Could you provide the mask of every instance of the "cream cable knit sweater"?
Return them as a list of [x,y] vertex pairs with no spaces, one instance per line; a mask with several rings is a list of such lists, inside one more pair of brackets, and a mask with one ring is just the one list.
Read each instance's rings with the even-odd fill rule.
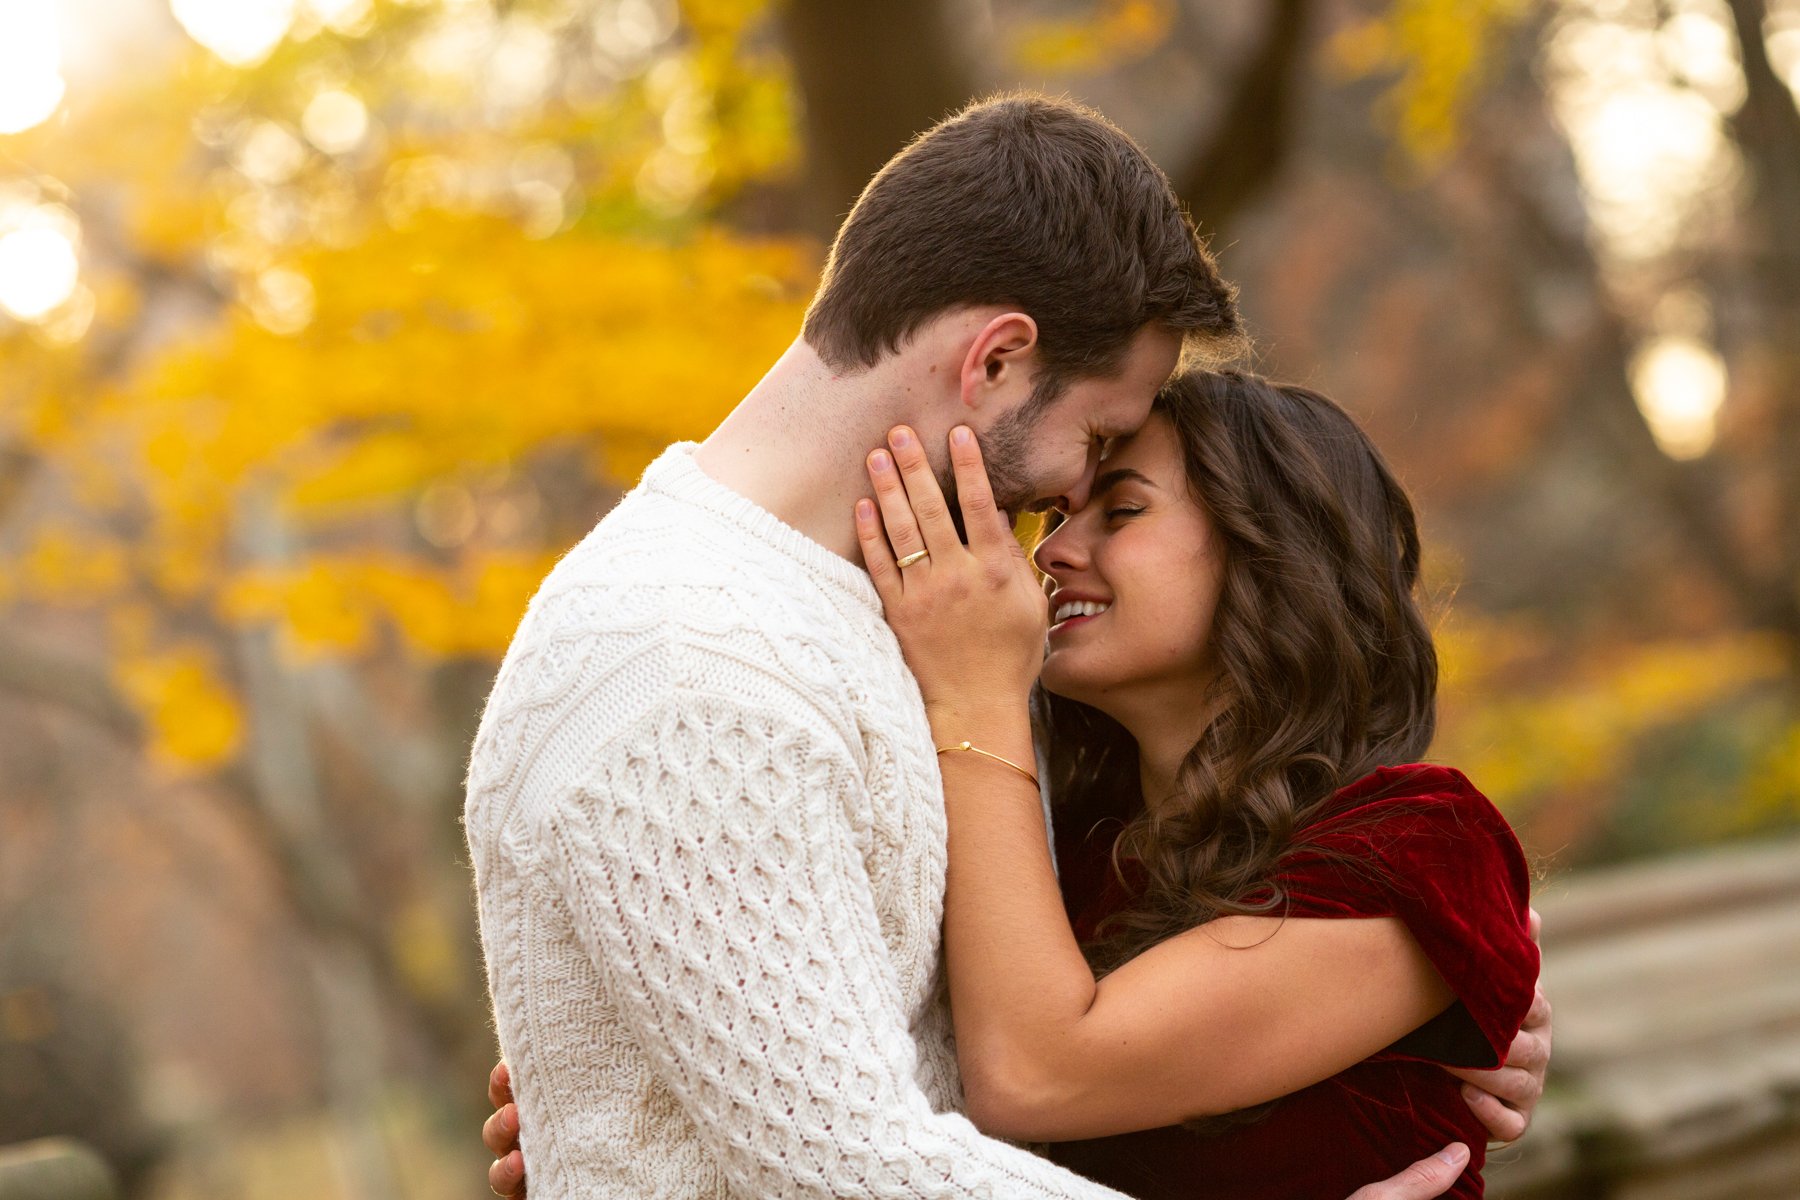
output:
[[965,1119],[938,954],[947,846],[940,777],[921,700],[865,574],[699,471],[683,443],[656,460],[635,490],[553,569],[532,601],[495,681],[472,751],[465,813],[490,988],[502,1051],[513,1068],[533,1200],[573,1197],[1113,1197],[1117,1194],[980,1133]]

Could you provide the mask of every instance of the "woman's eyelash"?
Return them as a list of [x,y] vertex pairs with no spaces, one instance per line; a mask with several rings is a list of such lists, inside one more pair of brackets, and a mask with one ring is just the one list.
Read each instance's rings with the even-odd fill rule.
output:
[[1105,515],[1109,520],[1124,516],[1136,515],[1144,511],[1141,507],[1118,507],[1106,510]]

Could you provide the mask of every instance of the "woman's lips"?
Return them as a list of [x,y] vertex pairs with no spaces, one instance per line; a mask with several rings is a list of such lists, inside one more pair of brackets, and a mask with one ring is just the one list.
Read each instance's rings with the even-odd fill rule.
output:
[[1104,616],[1110,609],[1097,614],[1072,616],[1049,627],[1048,634],[1053,636],[1061,632],[1065,632],[1073,627],[1097,620]]

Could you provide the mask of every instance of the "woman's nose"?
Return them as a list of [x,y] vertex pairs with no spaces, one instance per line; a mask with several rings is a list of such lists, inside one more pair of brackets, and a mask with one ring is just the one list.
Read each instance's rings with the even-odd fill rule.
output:
[[1065,518],[1056,529],[1039,542],[1033,553],[1033,562],[1041,573],[1058,579],[1069,572],[1082,569],[1086,563],[1086,552],[1074,530],[1075,521]]

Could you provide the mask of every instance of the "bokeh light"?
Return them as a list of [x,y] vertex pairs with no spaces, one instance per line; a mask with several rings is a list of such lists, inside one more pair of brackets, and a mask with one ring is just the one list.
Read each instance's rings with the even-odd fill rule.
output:
[[302,130],[309,141],[322,151],[331,154],[348,153],[362,143],[369,129],[369,114],[363,102],[353,94],[339,89],[330,89],[319,93],[310,101],[301,119]]
[[66,90],[60,70],[61,60],[55,5],[51,0],[0,0],[0,135],[20,132],[44,121],[56,111]]
[[328,27],[341,32],[355,32],[364,29],[374,14],[370,0],[305,0],[305,9],[313,17]]
[[1556,111],[1569,136],[1593,223],[1607,250],[1625,259],[1646,259],[1670,250],[1687,234],[1700,203],[1730,181],[1734,158],[1723,127],[1724,115],[1741,102],[1744,84],[1727,12],[1699,0],[1685,0],[1665,25],[1636,23],[1601,3],[1569,3],[1573,15],[1562,23],[1548,46],[1547,59]]
[[1712,347],[1698,338],[1683,335],[1658,337],[1649,342],[1634,359],[1631,378],[1636,399],[1660,447],[1673,458],[1686,459],[1701,457],[1711,448],[1715,437],[1717,415],[1727,392],[1727,374],[1724,362]]
[[295,14],[292,0],[170,0],[173,15],[191,37],[228,63],[245,66],[260,62],[279,44],[292,25]]
[[78,239],[80,230],[72,214],[59,207],[46,205],[24,210],[0,221],[0,308],[20,320],[35,322],[50,314],[73,295],[79,281]]

